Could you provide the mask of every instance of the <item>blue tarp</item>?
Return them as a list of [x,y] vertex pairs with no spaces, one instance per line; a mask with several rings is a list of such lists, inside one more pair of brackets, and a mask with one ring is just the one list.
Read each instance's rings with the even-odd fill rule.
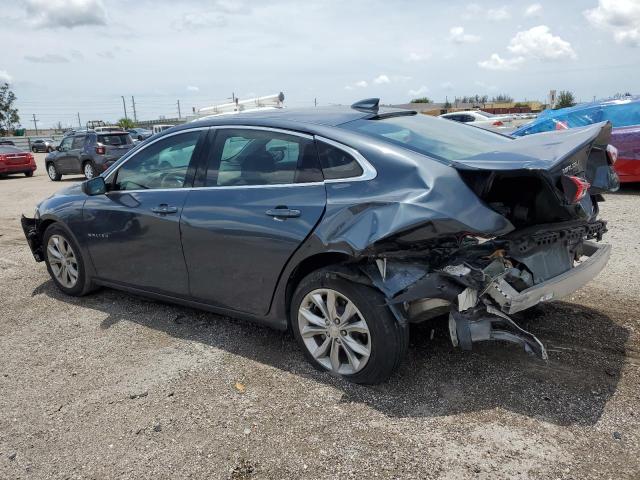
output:
[[534,121],[522,126],[510,134],[513,136],[521,136],[560,129],[579,127],[610,120],[614,128],[640,125],[640,98],[632,98],[634,99],[613,100],[579,105],[567,108],[555,110],[545,110]]

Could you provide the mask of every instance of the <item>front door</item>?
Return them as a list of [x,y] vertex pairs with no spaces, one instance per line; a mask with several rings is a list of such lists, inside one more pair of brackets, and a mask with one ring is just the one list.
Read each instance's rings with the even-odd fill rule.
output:
[[193,189],[186,200],[181,220],[184,255],[189,271],[191,297],[217,306],[258,315],[266,314],[279,277],[288,260],[313,229],[322,216],[327,201],[314,140],[310,137],[267,130],[230,128],[216,131],[206,173],[201,180],[202,188]]
[[182,296],[188,296],[188,278],[182,250],[180,234],[180,216],[193,176],[189,167],[198,154],[200,138],[206,135],[206,130],[196,130],[165,137],[145,147],[134,154],[106,179],[110,191],[105,195],[89,197],[84,206],[84,215],[89,249],[97,275],[101,279],[161,293]]
[[73,142],[74,137],[69,136],[64,138],[59,146],[59,150],[56,154],[55,159],[56,170],[57,169],[59,173],[70,173],[70,161],[69,157]]

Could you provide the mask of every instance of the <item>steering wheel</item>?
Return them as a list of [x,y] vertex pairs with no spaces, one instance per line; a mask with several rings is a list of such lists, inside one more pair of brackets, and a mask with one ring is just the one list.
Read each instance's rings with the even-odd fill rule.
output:
[[160,182],[161,188],[179,188],[184,187],[185,175],[177,173],[171,173],[171,172],[163,175]]

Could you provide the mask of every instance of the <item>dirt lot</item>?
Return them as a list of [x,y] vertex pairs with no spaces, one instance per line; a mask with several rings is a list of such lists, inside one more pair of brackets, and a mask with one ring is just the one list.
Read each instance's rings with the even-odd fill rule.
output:
[[0,478],[98,478],[156,479],[167,478],[503,478],[530,479],[639,478],[640,464],[640,186],[607,197],[601,211],[611,230],[605,239],[616,247],[607,269],[593,282],[566,301],[543,305],[521,318],[523,325],[539,335],[550,351],[548,364],[527,356],[517,346],[487,345],[466,354],[452,348],[442,325],[426,325],[412,330],[412,345],[405,363],[389,383],[374,387],[354,386],[310,368],[290,336],[254,325],[185,308],[155,303],[106,288],[82,299],[65,297],[56,290],[43,264],[35,264],[18,225],[21,212],[31,214],[36,203],[65,184],[48,181],[40,158],[35,178],[13,177],[0,181]]

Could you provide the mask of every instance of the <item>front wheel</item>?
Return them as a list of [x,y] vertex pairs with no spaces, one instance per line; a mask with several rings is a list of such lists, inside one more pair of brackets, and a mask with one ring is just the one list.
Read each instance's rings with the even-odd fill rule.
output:
[[54,163],[50,162],[47,166],[47,173],[49,177],[52,181],[60,181],[62,175],[58,172],[56,167]]
[[32,149],[31,149],[33,153],[37,153],[37,149],[36,147],[32,147]]
[[373,288],[348,281],[329,270],[323,269],[312,273],[301,281],[293,296],[291,306],[291,323],[294,334],[309,361],[316,367],[340,376],[353,383],[374,384],[387,380],[400,363],[407,349],[409,336],[408,326],[400,323],[391,313],[382,294]]
[[43,244],[45,247],[45,261],[50,275],[59,289],[68,295],[77,296],[83,295],[89,291],[91,287],[91,283],[86,274],[85,265],[81,252],[75,240],[63,227],[54,223],[47,228],[43,236]]

